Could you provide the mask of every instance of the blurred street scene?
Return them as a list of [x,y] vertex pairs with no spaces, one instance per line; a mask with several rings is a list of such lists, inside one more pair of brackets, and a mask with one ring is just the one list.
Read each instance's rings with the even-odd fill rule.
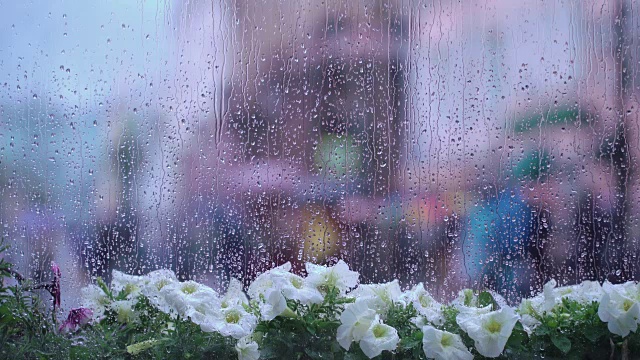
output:
[[640,8],[634,0],[516,1],[298,1],[123,0],[108,2],[52,1],[42,5],[2,1],[0,20],[0,227],[22,272],[46,277],[51,259],[61,264],[67,304],[75,306],[73,293],[97,276],[109,277],[112,269],[139,274],[167,266],[181,276],[221,287],[234,276],[248,284],[258,273],[288,261],[301,273],[306,261],[331,264],[342,258],[362,274],[362,282],[400,280],[404,287],[423,281],[438,298],[449,299],[462,287],[495,289],[513,301],[539,290],[552,277],[564,285],[587,280],[640,280],[639,246],[640,228],[640,122],[638,118],[640,87]]

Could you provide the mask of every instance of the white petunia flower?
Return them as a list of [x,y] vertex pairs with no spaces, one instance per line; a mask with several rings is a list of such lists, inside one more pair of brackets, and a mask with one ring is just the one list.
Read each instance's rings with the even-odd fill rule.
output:
[[518,311],[521,317],[521,322],[525,331],[530,335],[541,323],[537,318],[552,311],[558,306],[562,304],[563,299],[569,299],[587,305],[593,302],[599,302],[604,293],[601,285],[595,281],[585,281],[578,285],[557,287],[557,282],[552,279],[544,285],[543,292],[531,298],[522,300],[519,306]]
[[81,301],[82,307],[88,308],[92,310],[93,314],[93,320],[99,320],[103,316],[105,311],[108,307],[110,305],[111,301],[108,296],[98,285],[91,284],[86,287],[82,288],[81,293]]
[[396,329],[383,323],[378,315],[376,315],[369,328],[359,343],[360,347],[364,354],[370,358],[370,359],[379,355],[385,350],[392,351],[396,349],[396,347],[400,340]]
[[306,279],[294,274],[288,273],[284,278],[281,289],[283,294],[287,299],[296,300],[305,305],[315,304],[319,304],[324,301],[324,297],[316,288],[309,285]]
[[206,328],[208,323],[212,322],[214,317],[219,314],[221,310],[218,303],[214,302],[209,303],[209,302],[204,301],[197,304],[193,304],[187,308],[181,316],[188,318],[192,322],[196,324]]
[[464,322],[470,319],[477,319],[481,315],[487,314],[492,311],[492,307],[493,306],[489,305],[484,307],[471,307],[461,306],[458,308],[459,312],[456,318],[456,322],[459,323]]
[[246,304],[249,302],[247,297],[243,291],[243,287],[241,282],[235,278],[231,278],[227,291],[223,297],[221,301],[221,307],[225,308],[237,305]]
[[594,302],[599,302],[604,294],[603,288],[598,281],[583,281],[581,284],[571,287],[571,292],[566,295],[569,299],[585,304],[590,304]]
[[371,324],[375,318],[376,314],[374,310],[370,309],[366,301],[357,301],[346,306],[340,317],[341,324],[337,330],[337,341],[344,349],[349,350],[350,346],[353,341],[360,341],[365,335]]
[[557,306],[561,304],[563,299],[569,299],[584,304],[590,304],[593,302],[599,302],[604,294],[602,286],[597,281],[585,281],[578,285],[565,286],[556,288],[557,282],[552,279],[544,285],[542,296],[544,300],[540,309],[538,309],[541,313],[550,312]]
[[633,282],[629,282],[622,284],[614,285],[606,281],[603,285],[605,294],[603,296],[599,305],[598,314],[601,320],[607,323],[609,331],[620,336],[625,337],[631,332],[636,332],[640,316],[640,306],[638,302],[640,299],[640,292],[639,285]]
[[249,287],[249,294],[253,300],[257,301],[260,311],[262,320],[269,321],[289,310],[292,314],[286,303],[287,299],[296,300],[303,304],[322,303],[324,299],[321,293],[316,289],[308,285],[306,279],[289,272],[291,266],[288,262],[278,267],[270,270],[258,276]]
[[202,313],[206,313],[205,309],[210,309],[220,308],[220,299],[217,293],[209,287],[194,281],[187,281],[174,283],[164,286],[159,294],[164,297],[169,307],[174,310],[181,316],[189,316],[195,311]]
[[358,286],[358,287],[348,295],[357,299],[365,299],[368,301],[370,308],[374,309],[379,314],[384,317],[393,303],[401,303],[405,305],[404,299],[401,299],[402,293],[398,280],[395,280],[391,282],[379,284],[367,284]]
[[341,295],[344,295],[350,289],[355,287],[358,283],[359,273],[350,270],[347,264],[343,260],[339,260],[334,266],[329,267],[317,265],[310,263],[306,263],[306,269],[308,274],[307,279],[310,285],[324,293],[331,288],[337,288]]
[[428,320],[425,317],[421,316],[417,316],[410,319],[410,322],[417,326],[415,327],[422,328],[430,324]]
[[142,293],[146,296],[145,292],[149,293],[153,293],[161,291],[164,286],[174,283],[179,282],[174,272],[170,270],[166,269],[160,269],[149,273],[143,277],[143,286]]
[[557,282],[552,279],[543,286],[543,292],[531,298],[522,300],[518,308],[518,313],[521,317],[521,322],[525,331],[529,334],[531,334],[535,328],[542,323],[536,318],[543,315],[546,313],[550,312],[558,305],[562,303],[562,298],[567,296],[573,292],[573,288],[567,287],[556,288]]
[[247,336],[253,333],[258,321],[257,317],[249,313],[241,306],[234,306],[214,313],[213,316],[207,318],[207,321],[201,324],[201,329],[205,332],[211,332],[215,331],[224,336],[230,336],[237,339]]
[[138,276],[126,274],[117,270],[112,270],[112,276],[111,287],[114,297],[118,297],[120,293],[124,291],[127,299],[134,299],[140,294],[142,289],[144,286],[146,279],[144,276]]
[[528,335],[531,335],[533,332],[541,323],[537,318],[540,314],[541,308],[542,308],[543,298],[541,296],[530,299],[524,299],[522,300],[518,309],[518,314],[521,316],[520,321]]
[[307,280],[299,276],[289,272],[291,266],[288,262],[278,267],[270,270],[258,276],[249,287],[249,295],[251,299],[260,302],[264,302],[266,295],[275,289],[279,290],[286,299],[296,300],[305,305],[322,303],[324,299],[323,295],[314,287],[310,286]]
[[473,360],[473,355],[464,344],[460,336],[449,332],[439,330],[431,326],[425,326],[423,329],[423,348],[425,355],[429,358],[433,358],[436,360]]
[[438,325],[442,325],[445,321],[442,311],[442,305],[434,299],[424,287],[422,283],[419,284],[409,291],[404,293],[403,297],[407,303],[412,303],[417,312],[425,318],[429,322]]
[[[469,308],[475,308],[480,307],[479,298],[479,294],[475,293],[472,289],[464,289],[459,291],[458,297],[451,302],[451,304],[458,309]],[[488,290],[487,292],[491,295],[496,304],[497,304],[501,307],[508,305],[503,296],[494,291]]]
[[264,295],[264,301],[260,302],[259,308],[262,320],[268,321],[272,320],[276,317],[284,313],[288,308],[286,300],[280,289],[275,288]]
[[[543,286],[543,290],[542,295],[543,301],[540,309],[541,313],[546,313],[551,311],[554,307],[562,302],[562,297],[556,288],[557,284],[556,280],[552,279]],[[566,292],[566,289],[563,289],[563,292]]]
[[458,316],[456,320],[459,326],[474,340],[476,348],[481,355],[488,357],[497,357],[501,354],[514,327],[519,318],[513,309],[509,307],[505,307],[499,310],[481,314],[474,316]]
[[451,302],[452,305],[457,308],[468,307],[478,307],[478,296],[474,293],[472,289],[464,289],[459,291],[458,297]]
[[137,321],[139,317],[133,308],[136,303],[135,298],[130,300],[120,300],[112,302],[109,307],[112,310],[116,313],[117,321],[120,323],[129,323]]
[[258,346],[256,342],[252,340],[250,336],[246,336],[239,339],[235,347],[238,355],[238,360],[258,360],[260,356],[260,352]]
[[250,285],[248,290],[248,294],[251,299],[259,302],[260,296],[273,289],[276,283],[280,283],[279,287],[281,287],[281,283],[285,281],[284,278],[287,274],[290,274],[291,264],[288,262],[284,264],[260,274]]
[[141,292],[144,296],[148,298],[151,304],[161,311],[175,317],[177,315],[175,311],[168,303],[165,297],[161,293],[161,291],[164,287],[178,282],[176,275],[173,271],[165,269],[153,271],[146,275],[143,284]]

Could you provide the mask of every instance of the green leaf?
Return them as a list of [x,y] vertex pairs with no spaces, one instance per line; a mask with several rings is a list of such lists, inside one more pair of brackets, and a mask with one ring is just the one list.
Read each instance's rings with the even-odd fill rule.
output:
[[470,289],[464,289],[462,290],[463,292],[464,298],[463,302],[465,306],[472,306],[473,295],[473,291]]
[[561,351],[566,354],[567,353],[571,350],[571,342],[567,337],[561,336],[551,336],[551,340],[554,345]]
[[495,302],[493,297],[489,292],[485,291],[484,291],[479,294],[478,298],[478,302],[481,307],[484,307],[490,305],[494,306]]
[[354,303],[356,299],[352,297],[347,297],[343,298],[339,298],[335,300],[335,304],[343,304]]
[[97,285],[105,292],[111,300],[113,300],[113,296],[107,285],[101,277],[98,277],[96,280]]
[[417,340],[413,337],[410,337],[401,339],[399,344],[398,347],[403,350],[409,350],[420,345],[422,342],[421,340]]
[[514,326],[514,330],[523,331],[524,331],[524,328],[521,322],[518,321]]
[[346,353],[344,357],[344,360],[362,360],[364,357],[362,355],[351,353]]
[[326,329],[330,329],[334,327],[338,328],[337,327],[341,324],[339,322],[333,321],[316,321],[315,324],[318,328],[322,330]]
[[514,349],[519,349],[523,346],[522,345],[526,338],[526,334],[524,331],[520,330],[514,328],[514,329],[507,342],[507,347]]
[[597,342],[598,339],[602,337],[605,333],[601,327],[597,326],[588,326],[583,329],[583,334],[587,339],[593,343]]
[[413,338],[418,341],[422,341],[424,335],[422,331],[419,330],[415,332],[412,335]]
[[308,348],[304,350],[307,355],[312,359],[316,359],[320,360],[325,359],[332,359],[334,358],[333,354],[329,351],[321,351],[314,349],[310,349]]
[[316,335],[316,331],[315,327],[308,325],[306,325],[306,329],[310,334],[315,335]]
[[550,329],[546,326],[545,325],[541,325],[535,329],[535,335],[538,336],[542,336],[547,335],[550,333]]

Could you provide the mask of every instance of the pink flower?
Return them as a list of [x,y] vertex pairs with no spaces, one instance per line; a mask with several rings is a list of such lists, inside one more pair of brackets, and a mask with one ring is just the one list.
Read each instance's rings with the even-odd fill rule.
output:
[[52,283],[50,292],[54,299],[53,306],[55,311],[56,307],[60,307],[61,303],[61,291],[60,286],[61,272],[59,267],[56,263],[52,261],[52,269],[54,276]]
[[93,315],[93,311],[88,308],[75,308],[70,311],[68,316],[64,323],[59,326],[59,332],[72,332],[76,330],[81,326],[85,325],[89,323]]

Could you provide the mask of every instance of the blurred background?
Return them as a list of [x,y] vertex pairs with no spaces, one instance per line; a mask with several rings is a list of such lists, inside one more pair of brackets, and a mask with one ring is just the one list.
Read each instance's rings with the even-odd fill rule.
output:
[[351,1],[279,0],[275,1],[151,0],[17,2],[0,0],[0,233],[12,246],[8,256],[25,275],[49,280],[52,259],[62,266],[64,305],[76,307],[80,288],[99,276],[109,278],[112,269],[138,274],[170,267],[183,279],[195,279],[221,289],[232,276],[249,283],[260,272],[290,260],[299,273],[307,261],[327,265],[344,258],[366,283],[399,278],[404,288],[422,281],[440,300],[450,299],[462,287],[495,289],[512,301],[540,290],[551,277],[565,285],[587,280],[639,280],[640,159],[640,16],[636,0]]

